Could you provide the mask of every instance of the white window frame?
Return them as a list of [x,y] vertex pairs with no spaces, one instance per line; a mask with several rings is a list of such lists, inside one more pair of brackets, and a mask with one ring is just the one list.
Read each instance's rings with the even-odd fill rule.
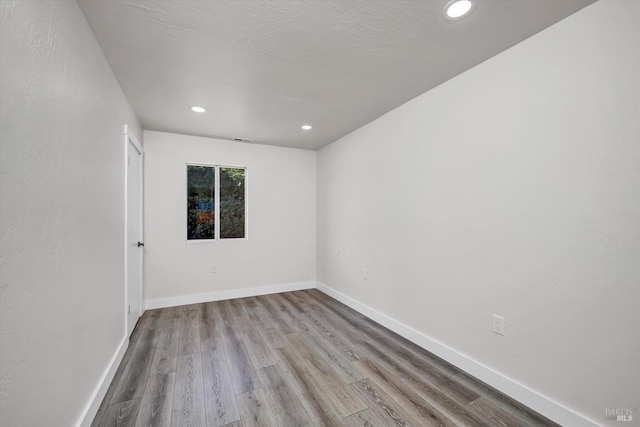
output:
[[[184,186],[185,196],[184,200],[185,202],[184,206],[188,206],[188,166],[194,166],[209,167],[214,168],[214,185],[215,189],[214,196],[214,239],[188,239],[188,210],[185,208],[184,227],[185,225],[184,233],[185,239],[187,243],[206,243],[226,241],[237,241],[248,240],[248,168],[245,166],[239,166],[220,164],[214,164],[198,162],[187,162],[185,165],[185,179]],[[225,168],[240,169],[244,170],[244,195],[245,201],[244,212],[245,216],[244,221],[244,238],[220,238],[220,208],[219,210],[220,193],[219,188],[220,168]]]

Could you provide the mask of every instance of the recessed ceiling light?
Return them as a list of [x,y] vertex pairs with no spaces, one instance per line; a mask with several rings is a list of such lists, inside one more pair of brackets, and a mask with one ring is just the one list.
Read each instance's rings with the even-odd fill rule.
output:
[[198,113],[202,113],[206,112],[206,109],[204,107],[198,106],[191,106],[190,109],[194,112]]
[[314,127],[313,126],[309,124],[305,124],[301,126],[301,129],[306,130],[310,130]]
[[472,0],[452,0],[445,6],[444,10],[444,14],[447,19],[451,20],[455,20],[460,19],[470,13],[473,8],[474,4]]

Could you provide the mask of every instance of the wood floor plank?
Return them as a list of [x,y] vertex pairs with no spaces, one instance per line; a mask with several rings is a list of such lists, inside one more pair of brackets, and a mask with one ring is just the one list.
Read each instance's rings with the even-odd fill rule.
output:
[[302,335],[318,354],[329,364],[345,383],[350,383],[364,379],[365,375],[355,366],[351,362],[351,360],[338,351],[335,346],[324,337],[312,326],[308,326]]
[[234,299],[228,300],[221,302],[226,308],[233,322],[238,323],[238,324],[242,322],[242,317],[246,307],[250,306],[248,298],[241,298],[239,299]]
[[308,330],[309,326],[303,322],[304,318],[300,315],[304,312],[298,312],[294,306],[286,299],[280,294],[273,294],[269,296],[272,302],[275,307],[280,309],[280,311],[286,315],[287,323],[289,323],[293,330],[297,332],[305,332]]
[[453,365],[445,361],[439,357],[429,352],[416,344],[411,342],[405,338],[379,325],[367,328],[367,333],[376,341],[383,340],[389,345],[391,345],[406,349],[414,354],[447,376],[453,376],[458,374],[462,371]]
[[483,425],[482,421],[467,410],[464,405],[458,405],[446,399],[444,395],[436,390],[425,387],[417,390],[418,387],[412,387],[418,381],[411,382],[405,380],[412,377],[408,372],[402,372],[409,375],[397,375],[397,371],[393,372],[386,370],[379,362],[375,362],[369,359],[363,359],[353,363],[360,365],[363,371],[367,373],[369,378],[401,405],[405,410],[413,412],[414,416],[423,418],[425,424],[440,426],[452,426],[461,425],[478,427]]
[[222,346],[215,346],[214,351],[201,353],[203,369],[203,377],[205,408],[207,423],[208,427],[227,425],[240,419],[234,392],[234,387],[229,374],[228,365],[224,357]]
[[281,369],[277,365],[273,365],[262,368],[258,372],[265,394],[274,414],[276,425],[280,427],[300,427],[312,425],[306,412],[293,388],[287,381]]
[[448,391],[451,397],[456,399],[459,404],[465,404],[479,397],[477,393],[470,389],[455,381],[446,368],[441,369],[437,364],[406,348],[389,343],[384,337],[382,337],[374,342],[362,342],[357,346],[365,351],[373,360],[382,360],[402,366],[407,368],[418,375],[427,383],[444,388]]
[[164,310],[162,314],[163,319],[162,328],[157,343],[157,347],[150,371],[150,375],[163,375],[171,372],[175,372],[176,368],[179,345],[180,341],[181,321],[181,307],[172,307]]
[[279,311],[279,315],[287,325],[291,326],[294,332],[299,331],[296,327],[297,323],[295,312],[295,309],[289,305],[288,301],[278,294],[265,295],[264,300],[269,302],[275,310]]
[[238,405],[243,426],[250,427],[272,427],[277,425],[271,409],[268,403],[265,395],[263,389],[257,389],[238,395],[237,397]]
[[313,424],[317,426],[342,426],[343,417],[336,406],[327,397],[323,390],[315,386],[306,373],[301,361],[292,351],[286,351],[286,348],[281,348],[273,351],[276,359],[283,375],[295,391]]
[[518,402],[479,380],[465,373],[460,373],[452,379],[477,393],[489,403],[495,407],[497,412],[509,413],[509,417],[514,417],[518,419],[520,424],[524,425],[547,426],[559,426],[547,418]]
[[388,329],[384,327],[375,321],[367,317],[317,290],[308,291],[314,303],[318,303],[346,321],[353,326],[367,334],[373,331],[375,335],[370,335],[371,339],[377,340],[380,335],[392,340],[398,345],[406,347],[410,350],[419,353],[427,353],[424,355],[437,361],[437,363],[450,371],[449,375],[455,375],[461,371],[458,368],[432,354],[427,352],[416,344]]
[[369,379],[356,382],[351,385],[354,389],[368,405],[370,410],[376,413],[377,416],[386,420],[384,425],[395,426],[420,426],[419,421],[413,419],[408,415],[404,411],[399,404]]
[[344,418],[345,417],[360,411],[366,409],[366,405],[353,390],[344,383],[337,374],[307,343],[302,337],[297,334],[290,334],[286,338],[290,345],[283,350],[292,352],[300,359],[302,367],[301,370],[316,386],[324,391],[328,397],[339,410]]
[[158,327],[162,317],[162,309],[156,309],[154,310],[149,310],[145,311],[138,321],[130,337],[130,343],[133,344],[138,342],[140,338],[145,337],[146,341],[151,341],[152,345],[155,345],[153,338],[157,336],[153,332],[150,336],[149,331],[154,331]]
[[[462,420],[471,426],[478,419],[469,419],[463,407],[467,403],[477,398],[479,396],[467,388],[461,386],[449,378],[460,371],[451,365],[445,364],[438,358],[412,344],[413,350],[404,346],[404,342],[396,334],[381,327],[373,330],[360,321],[359,317],[347,313],[347,311],[354,311],[343,305],[334,312],[340,314],[343,320],[349,318],[352,325],[358,325],[362,333],[370,336],[373,340],[365,340],[361,348],[366,348],[366,353],[374,356],[375,360],[383,360],[389,355],[399,355],[393,360],[400,363],[408,362],[412,371],[420,373],[423,377],[432,380],[431,385],[436,388],[423,387],[423,391],[435,391],[439,386],[451,392],[437,401],[446,402],[451,409],[461,417],[466,418]],[[420,384],[414,381],[414,385],[419,386]],[[384,334],[379,331],[385,331],[389,334]],[[325,305],[329,305],[324,298]],[[392,364],[395,362],[386,360]],[[449,402],[451,398],[455,402]],[[395,337],[393,341],[390,337]],[[382,352],[386,349],[386,354]]]
[[348,359],[351,361],[355,361],[366,355],[356,348],[352,341],[343,335],[343,331],[334,327],[332,324],[328,323],[326,319],[316,315],[315,313],[304,313],[310,324],[341,353]]
[[241,332],[238,328],[238,320],[232,317],[233,308],[227,301],[223,301],[220,305],[220,309],[216,312],[220,319],[220,324],[226,359],[234,388],[234,392],[238,394],[260,388],[260,383],[257,374],[245,347],[241,336]]
[[199,331],[200,315],[203,305],[201,304],[183,306],[181,314],[181,322],[180,339],[178,355],[180,356],[195,353],[200,351],[200,338]]
[[389,421],[390,420],[384,418],[373,410],[371,409],[367,409],[354,414],[344,419],[344,427],[375,427],[393,425],[393,420]]
[[[312,292],[311,294],[316,302],[320,303],[320,309],[329,310],[330,316],[340,322],[347,322],[361,334],[365,341],[369,342],[373,341],[377,343],[383,341],[390,344],[391,346],[400,348],[413,354],[413,357],[417,357],[441,372],[445,375],[452,376],[460,373],[460,369],[436,356],[408,340],[382,326],[376,322],[359,313],[343,304],[336,301],[327,296],[317,292]],[[311,308],[317,308],[319,305],[312,304]],[[352,340],[358,340],[358,336],[353,336]]]
[[260,297],[252,296],[254,297],[251,297],[243,298],[245,307],[254,307],[258,306],[258,301]]
[[175,377],[175,371],[173,372],[156,375],[151,375],[148,379],[144,394],[141,403],[135,426],[139,427],[167,427],[171,425],[172,409],[174,393]]
[[261,305],[267,312],[272,321],[275,323],[283,335],[287,335],[296,332],[290,323],[289,319],[286,318],[272,302],[266,295],[259,299]]
[[204,304],[200,311],[199,324],[200,348],[202,352],[214,351],[213,346],[220,342],[217,339],[220,335],[218,328],[216,312],[219,308],[217,302],[210,302],[205,304]]
[[451,377],[442,374],[428,365],[414,359],[410,354],[392,347],[387,347],[379,343],[373,344],[368,342],[360,344],[370,356],[370,358],[381,364],[408,382],[414,384],[416,388],[420,388],[422,392],[431,394],[442,389],[442,396],[440,400],[450,400],[459,406],[465,405],[470,402],[478,398],[479,394],[457,382]]
[[257,330],[251,327],[245,327],[242,331],[242,339],[248,352],[250,358],[255,369],[257,369],[275,364],[271,351],[266,341],[261,336]]
[[387,330],[384,334],[380,328],[375,329],[368,327],[363,329],[364,333],[371,339],[364,341],[370,343],[381,344],[388,348],[392,348],[398,353],[409,358],[413,361],[417,361],[417,364],[424,366],[433,372],[439,372],[438,377],[451,377],[460,373],[460,370],[452,365],[443,361],[438,357],[414,344],[412,345],[406,345],[407,340]]
[[362,342],[370,339],[371,337],[366,334],[366,327],[362,326],[355,322],[353,323],[357,326],[350,324],[346,324],[344,318],[338,315],[332,310],[314,303],[307,304],[308,309],[307,316],[314,316],[323,320],[327,324],[335,329],[340,330],[343,335],[352,343]]
[[466,406],[474,410],[485,419],[485,424],[497,427],[526,426],[531,426],[536,424],[525,422],[507,411],[501,410],[501,408],[483,397],[480,397]]
[[242,305],[242,311],[234,313],[238,317],[237,325],[246,349],[254,367],[256,369],[275,364],[268,342],[268,338],[264,337],[259,328],[256,328],[251,321],[247,311],[250,307]]
[[136,346],[130,343],[126,350],[122,360],[116,371],[113,379],[105,395],[90,427],[97,427],[101,421],[109,406],[116,389],[128,364],[128,362]]
[[199,427],[205,425],[204,395],[202,375],[202,370],[200,352],[178,356],[174,392],[171,425],[183,427]]
[[152,346],[153,339],[146,340],[140,339],[131,355],[121,378],[111,400],[111,404],[129,401],[142,396],[148,375],[155,355],[156,347]]
[[331,312],[335,315],[342,318],[346,322],[356,329],[366,328],[371,326],[375,328],[381,327],[376,322],[342,303],[317,290],[310,290],[308,294],[311,300],[311,303],[319,306]]
[[297,297],[295,292],[286,292],[278,295],[282,296],[281,297],[288,301],[291,307],[298,313],[302,313],[305,311],[303,307],[304,305],[304,300],[298,297]]
[[379,365],[368,359],[362,359],[354,363],[361,367],[364,372],[368,374],[369,380],[374,383],[401,406],[405,412],[424,426],[455,427],[458,425],[445,414],[417,393],[399,382],[394,378]]
[[[129,365],[129,361],[139,341],[140,336],[146,335],[151,328],[152,338],[145,340],[146,344],[152,345],[154,341],[153,336],[155,336],[157,331],[157,326],[161,319],[162,314],[160,310],[147,310],[138,321],[130,337],[127,349],[102,402],[93,421],[92,426],[97,426],[104,416],[110,404],[120,402],[127,399],[122,395],[123,389],[130,388],[132,384],[128,384],[131,371],[130,370],[125,373]],[[119,386],[121,394],[114,399],[113,398]],[[126,385],[120,385],[121,380],[124,376]],[[130,395],[137,394],[134,390]]]
[[260,329],[268,344],[271,349],[280,348],[285,346],[282,333],[273,322],[265,309],[259,305],[255,307],[246,307],[245,310],[253,326]]
[[311,289],[306,291],[309,299],[309,303],[316,303],[320,302],[333,310],[347,311],[360,320],[365,322],[369,322],[378,326],[380,326],[376,322],[363,314],[355,310],[343,303],[332,297],[317,289]]
[[315,310],[321,310],[330,319],[335,323],[342,324],[346,323],[352,327],[357,333],[348,337],[352,340],[359,342],[379,342],[383,340],[388,343],[391,342],[393,347],[397,347],[411,353],[413,358],[417,358],[422,359],[424,363],[431,365],[445,374],[451,376],[458,374],[460,370],[454,366],[446,362],[399,335],[383,327],[379,324],[354,310],[334,300],[327,296],[317,292],[312,292],[315,303],[311,304],[311,308]]
[[140,406],[141,401],[140,397],[135,399],[110,405],[103,418],[100,425],[102,427],[134,427]]

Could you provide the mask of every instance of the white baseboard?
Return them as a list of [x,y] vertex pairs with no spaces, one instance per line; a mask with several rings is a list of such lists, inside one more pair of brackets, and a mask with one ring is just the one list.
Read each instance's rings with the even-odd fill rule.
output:
[[316,288],[316,282],[312,281],[300,282],[272,285],[260,287],[220,291],[202,294],[197,294],[148,300],[145,301],[145,309],[153,309],[183,305],[240,298],[263,295]]
[[111,359],[107,368],[100,379],[81,415],[78,422],[76,423],[76,427],[90,427],[106,394],[109,387],[121,362],[129,344],[129,337],[125,336],[121,342],[117,350]]
[[514,380],[426,335],[376,310],[363,304],[348,296],[318,281],[317,289],[357,311],[407,339],[495,388],[548,418],[563,426],[588,427],[598,426],[598,423],[543,395]]

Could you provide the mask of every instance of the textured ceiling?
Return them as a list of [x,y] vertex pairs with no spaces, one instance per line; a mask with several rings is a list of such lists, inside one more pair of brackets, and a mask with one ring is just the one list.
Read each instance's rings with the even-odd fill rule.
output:
[[[445,21],[442,10],[447,0],[112,0],[78,0],[118,79],[145,129],[222,138],[248,138],[260,143],[311,149],[316,149],[332,142],[403,103],[523,40],[582,8],[595,0],[477,0],[475,9],[467,18],[457,21]],[[192,105],[204,105],[209,111],[204,114],[195,114],[188,109]],[[313,131],[301,131],[302,123],[313,123]]]

